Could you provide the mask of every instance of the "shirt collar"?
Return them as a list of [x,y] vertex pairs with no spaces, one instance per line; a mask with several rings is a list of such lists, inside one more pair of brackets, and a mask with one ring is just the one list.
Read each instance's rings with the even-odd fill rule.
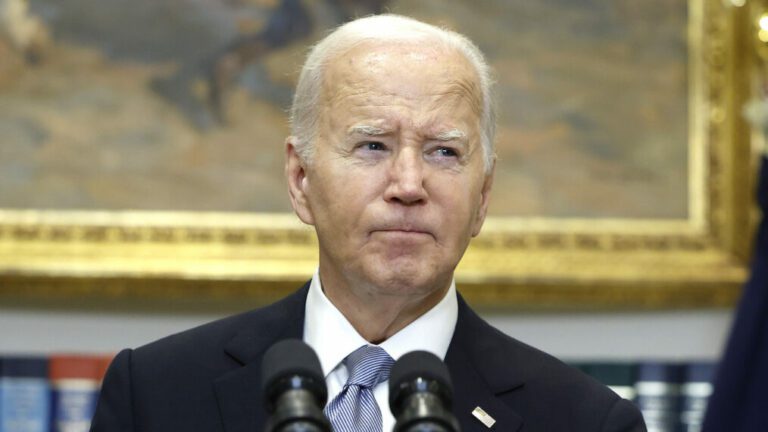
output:
[[[330,301],[323,292],[318,271],[316,271],[311,282],[305,306],[304,341],[314,349],[318,356],[325,376],[329,375],[351,352],[368,343],[354,328],[343,315]],[[380,345],[395,361],[407,352],[418,350],[428,351],[444,359],[454,332],[458,314],[458,305],[454,280],[449,289],[439,303]]]

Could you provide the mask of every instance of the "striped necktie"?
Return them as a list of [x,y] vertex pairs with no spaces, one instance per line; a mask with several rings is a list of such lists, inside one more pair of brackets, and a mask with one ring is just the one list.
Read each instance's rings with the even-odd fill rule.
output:
[[344,359],[349,372],[349,377],[341,392],[326,406],[325,412],[332,424],[334,432],[382,432],[382,415],[373,394],[373,389],[377,384],[387,380],[394,361],[381,347],[368,345],[359,348]]

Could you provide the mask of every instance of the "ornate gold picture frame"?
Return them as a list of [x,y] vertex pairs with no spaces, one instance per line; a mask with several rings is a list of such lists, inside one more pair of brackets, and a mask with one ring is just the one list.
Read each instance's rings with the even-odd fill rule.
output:
[[[569,309],[711,307],[732,305],[747,274],[753,222],[752,203],[754,168],[750,152],[750,131],[739,113],[749,97],[751,58],[746,10],[719,0],[690,0],[688,31],[689,72],[688,217],[679,219],[600,219],[491,217],[467,252],[456,275],[460,291],[475,306],[494,308],[562,308]],[[316,268],[317,248],[314,232],[289,214],[99,211],[0,210],[0,303],[23,301],[77,303],[86,300],[125,302],[165,302],[200,304],[250,305],[269,302],[292,291],[309,278]]]

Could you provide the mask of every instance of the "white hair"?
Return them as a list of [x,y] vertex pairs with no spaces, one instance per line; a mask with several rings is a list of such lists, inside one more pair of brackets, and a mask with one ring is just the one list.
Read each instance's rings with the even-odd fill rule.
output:
[[291,132],[296,139],[296,150],[303,160],[310,162],[313,154],[320,112],[319,99],[321,94],[324,69],[331,60],[364,42],[422,42],[426,39],[433,40],[457,51],[466,58],[476,71],[479,81],[482,100],[481,125],[481,138],[486,172],[490,171],[494,159],[495,109],[491,93],[492,80],[490,68],[478,47],[463,35],[406,17],[392,14],[385,14],[361,18],[341,25],[312,48],[302,68],[290,112]]

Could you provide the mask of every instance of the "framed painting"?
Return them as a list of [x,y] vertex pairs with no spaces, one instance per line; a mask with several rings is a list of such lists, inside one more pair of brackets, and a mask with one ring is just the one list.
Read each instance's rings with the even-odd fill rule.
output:
[[752,204],[754,161],[750,152],[750,130],[739,115],[750,94],[751,51],[746,6],[719,0],[585,1],[550,0],[535,2],[491,0],[406,1],[192,0],[0,0],[0,301],[75,303],[83,301],[175,303],[195,305],[261,303],[281,297],[309,278],[318,264],[314,233],[291,213],[283,177],[283,142],[288,133],[286,111],[306,48],[337,24],[358,15],[392,11],[464,32],[482,48],[496,73],[499,114],[496,175],[489,220],[462,260],[456,278],[462,294],[479,307],[558,308],[624,308],[713,307],[732,304],[746,275],[754,216]]

